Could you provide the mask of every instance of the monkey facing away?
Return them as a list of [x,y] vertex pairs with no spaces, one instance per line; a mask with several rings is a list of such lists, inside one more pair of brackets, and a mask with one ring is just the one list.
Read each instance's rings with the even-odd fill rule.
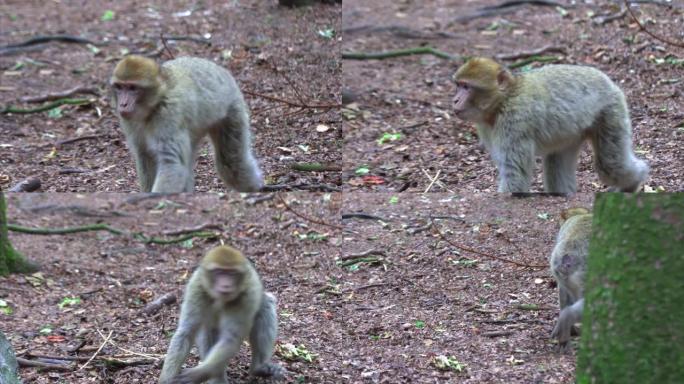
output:
[[[237,250],[228,246],[220,246],[213,249],[206,254],[187,284],[179,318],[179,322],[168,349],[159,380],[159,384],[195,384],[207,381],[213,384],[227,383],[226,366],[228,360],[237,354],[244,339],[248,338],[252,352],[250,375],[281,378],[284,372],[282,367],[269,361],[273,354],[277,331],[276,298],[271,294],[264,291],[259,276],[249,261]],[[197,345],[201,362],[196,367],[180,370],[185,361],[193,345]]]
[[167,62],[160,66],[149,58],[133,55],[126,57],[117,64],[110,82],[112,87],[112,102],[136,164],[137,173],[142,191],[167,193],[182,192],[192,192],[194,187],[194,163],[203,138],[208,134],[214,146],[216,171],[225,184],[241,192],[258,191],[263,185],[262,174],[252,153],[249,117],[245,101],[231,74],[225,69],[203,58],[182,57]]
[[563,211],[562,215],[563,223],[558,234],[556,243],[550,257],[550,263],[551,271],[558,284],[560,312],[557,322],[552,332],[552,337],[558,339],[560,350],[565,350],[572,333],[576,331],[575,324],[581,321],[584,301],[583,296],[589,241],[591,236],[592,214],[584,208],[574,208]]
[[649,170],[645,162],[635,157],[631,147],[632,137],[630,117],[624,94],[604,73],[592,67],[571,65],[550,65],[516,76],[494,61],[486,58],[472,58],[458,69],[455,75],[457,90],[454,100],[455,113],[460,119],[475,122],[480,139],[493,158],[499,173],[499,192],[529,192],[535,164],[535,155],[543,156],[543,179],[545,192],[568,194],[576,192],[576,168],[581,145],[585,139],[590,139],[594,152],[594,165],[602,182],[620,191],[631,192],[638,190],[647,178]]

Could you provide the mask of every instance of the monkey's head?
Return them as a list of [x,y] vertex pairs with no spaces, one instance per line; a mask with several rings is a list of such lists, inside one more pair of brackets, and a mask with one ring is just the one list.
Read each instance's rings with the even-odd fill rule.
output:
[[207,253],[201,261],[200,266],[204,271],[204,278],[202,282],[204,290],[213,298],[218,301],[225,303],[229,303],[238,299],[245,289],[245,279],[250,270],[251,266],[245,256],[239,251],[229,246],[223,246],[215,247]]
[[479,123],[493,124],[500,104],[515,80],[512,74],[505,68],[493,60],[486,58],[472,58],[459,68],[454,76],[457,87],[456,94],[454,98],[454,112],[460,119]]
[[159,66],[155,61],[145,57],[133,55],[124,58],[116,66],[110,82],[112,89],[112,104],[118,114],[122,119],[131,120],[144,120],[162,98],[165,81]]
[[591,213],[588,209],[581,207],[574,207],[572,208],[565,209],[560,213],[561,219],[561,225],[565,222],[570,218],[574,216],[583,215],[590,215]]

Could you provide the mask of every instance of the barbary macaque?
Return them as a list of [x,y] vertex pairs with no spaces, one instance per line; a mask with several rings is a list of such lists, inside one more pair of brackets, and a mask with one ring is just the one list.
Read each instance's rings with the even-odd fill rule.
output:
[[250,126],[247,105],[232,75],[225,69],[210,61],[201,58],[183,57],[169,61],[160,66],[154,61],[145,57],[132,55],[126,57],[117,64],[110,82],[112,89],[112,103],[135,161],[140,185],[143,192],[173,193],[178,192],[192,192],[194,187],[194,167],[198,150],[207,134],[211,139],[215,154],[215,165],[218,174],[225,184],[241,192],[259,191],[263,184],[262,174],[252,153]]
[[550,65],[516,76],[490,58],[472,58],[457,70],[455,77],[457,89],[453,104],[457,117],[475,123],[481,141],[489,152],[498,169],[499,177],[498,192],[529,192],[535,164],[535,156],[543,156],[543,179],[545,192],[567,194],[576,192],[576,170],[580,148],[585,139],[589,139],[594,149],[594,165],[601,181],[619,191],[636,192],[647,179],[649,169],[646,163],[635,156],[632,150],[632,131],[628,108],[623,92],[602,72],[592,67],[572,65]]
[[[264,291],[259,276],[247,258],[240,251],[228,246],[220,246],[213,249],[206,254],[187,284],[180,314],[179,323],[171,340],[159,380],[160,384],[192,384],[208,381],[213,384],[228,383],[226,368],[227,361],[237,354],[243,341],[248,337],[252,352],[250,374],[254,376],[280,378],[284,375],[284,370],[281,366],[270,361],[273,354],[277,333],[276,299],[272,294]],[[196,367],[180,370],[185,361],[193,345],[197,345],[201,362]]]
[[584,208],[573,208],[562,212],[563,223],[558,234],[556,243],[550,257],[550,263],[551,271],[558,284],[560,312],[557,322],[552,332],[552,338],[557,338],[560,351],[565,350],[572,333],[577,333],[574,324],[581,321],[584,301],[583,297],[585,276],[589,242],[591,236],[592,214]]

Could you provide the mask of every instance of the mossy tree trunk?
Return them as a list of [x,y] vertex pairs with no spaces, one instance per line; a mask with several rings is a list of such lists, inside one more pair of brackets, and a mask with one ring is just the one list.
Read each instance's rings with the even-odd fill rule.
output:
[[9,342],[3,333],[0,330],[0,383],[5,384],[22,384],[17,374],[18,365],[12,348]]
[[9,240],[8,235],[6,209],[6,204],[4,194],[0,191],[0,276],[4,276],[13,273],[23,273],[35,271],[38,268],[33,264],[25,260],[22,255],[17,252],[12,246]]
[[684,194],[644,194],[634,195],[607,193],[597,195],[594,207],[593,233],[589,253],[585,297],[585,308],[577,368],[577,383],[622,383],[657,384],[682,383],[684,379]]

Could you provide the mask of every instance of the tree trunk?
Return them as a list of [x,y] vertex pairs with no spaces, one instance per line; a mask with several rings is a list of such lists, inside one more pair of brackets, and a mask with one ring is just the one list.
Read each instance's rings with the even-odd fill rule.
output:
[[12,348],[9,342],[4,335],[0,330],[0,383],[5,384],[22,384],[17,374],[18,365]]
[[17,252],[12,246],[9,240],[8,235],[6,211],[6,205],[4,195],[1,191],[0,194],[0,276],[4,276],[10,273],[25,273],[37,270],[37,266],[25,260],[22,255]]
[[577,367],[577,383],[681,383],[684,377],[684,194],[640,194],[636,195],[605,193],[597,195],[594,207],[593,233],[590,246],[585,294],[585,308]]

